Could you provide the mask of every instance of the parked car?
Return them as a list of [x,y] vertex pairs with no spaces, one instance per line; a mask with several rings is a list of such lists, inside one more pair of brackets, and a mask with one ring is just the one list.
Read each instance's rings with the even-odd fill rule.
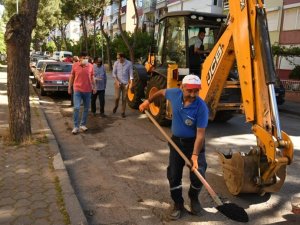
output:
[[55,60],[51,59],[42,59],[38,60],[35,64],[34,61],[31,65],[31,72],[34,77],[33,80],[34,84],[35,83],[39,76],[39,74],[44,63],[51,62],[56,62]]
[[63,61],[66,57],[70,56],[71,57],[73,56],[72,52],[68,51],[55,51],[53,54],[52,59],[59,61]]
[[49,58],[47,56],[32,54],[30,57],[30,67],[31,71],[30,75],[32,75],[33,77],[34,73],[34,72],[36,68],[37,62],[40,60],[44,60]]
[[68,90],[69,77],[71,76],[72,64],[73,63],[57,62],[48,62],[44,63],[39,74],[39,76],[37,82],[37,88],[40,88],[40,95],[45,96],[47,92],[67,92]]
[[285,89],[280,79],[278,78],[280,77],[277,77],[276,82],[274,86],[275,88],[276,100],[278,105],[282,105],[285,101]]

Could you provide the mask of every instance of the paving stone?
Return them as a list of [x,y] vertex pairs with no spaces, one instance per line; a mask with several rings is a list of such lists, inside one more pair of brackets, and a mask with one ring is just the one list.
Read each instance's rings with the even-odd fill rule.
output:
[[65,220],[56,220],[56,219],[50,222],[52,222],[52,225],[64,225],[67,224],[63,221]]
[[28,179],[32,182],[36,181],[40,181],[41,179],[42,178],[38,175],[34,175],[32,176]]
[[48,203],[50,206],[49,206],[50,208],[52,204],[56,206],[54,207],[58,207],[55,205],[57,205],[56,201],[57,203],[57,199],[55,198],[46,198],[44,201]]
[[11,198],[12,197],[9,197],[5,198],[1,198],[0,201],[0,206],[11,205],[15,204],[16,202],[17,201]]
[[59,211],[59,207],[55,198],[54,201],[49,204],[48,205],[48,209],[50,212],[54,212]]
[[36,193],[32,195],[31,200],[34,201],[44,200],[47,196],[46,196],[42,193]]
[[35,221],[32,225],[51,225],[51,222],[44,218],[40,219],[39,219]]
[[[52,220],[54,223],[56,220],[60,221],[64,221],[64,216],[60,213],[62,212],[58,211],[56,212],[52,212],[51,215],[50,222]],[[54,224],[56,224],[55,222]]]
[[49,207],[48,206],[48,203],[44,201],[35,201],[31,204],[30,208],[32,209],[45,208]]
[[35,221],[29,216],[20,216],[16,218],[13,222],[14,223],[10,223],[13,225],[33,225],[31,224]]
[[12,197],[17,200],[19,199],[23,199],[27,198],[31,196],[32,195],[26,192],[18,192],[20,193],[16,193],[15,196]]
[[28,206],[32,203],[26,199],[20,199],[20,201],[19,199],[15,205],[17,207],[19,207]]
[[6,207],[1,207],[0,214],[0,221],[10,221],[9,217],[10,218],[12,218],[13,207],[11,206],[4,206]]
[[31,209],[27,206],[25,207],[21,207],[17,208],[13,211],[12,215],[16,217],[19,216],[30,215],[31,213]]
[[19,185],[15,190],[17,192],[23,192],[21,191],[26,192],[32,194],[31,190],[32,190],[29,186],[22,184],[23,185]]
[[31,215],[33,216],[31,217],[37,218],[41,218],[49,216],[49,211],[46,209],[34,209]]
[[4,189],[6,190],[1,190],[0,195],[1,198],[6,198],[13,197],[15,195],[15,191],[10,189]]
[[47,196],[47,197],[54,198],[56,197],[56,192],[54,188],[50,189],[43,193],[43,194]]
[[0,225],[7,225],[15,219],[11,216],[4,215],[0,215]]

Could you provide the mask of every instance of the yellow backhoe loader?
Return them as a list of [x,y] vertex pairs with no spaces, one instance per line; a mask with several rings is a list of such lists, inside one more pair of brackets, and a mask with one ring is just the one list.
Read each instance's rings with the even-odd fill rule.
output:
[[[221,15],[183,11],[179,12],[168,13],[160,20],[157,43],[157,51],[149,54],[148,59],[144,66],[137,66],[135,70],[134,87],[128,91],[128,100],[131,107],[136,108],[142,98],[147,98],[160,89],[178,87],[181,83],[182,78],[193,71],[198,71],[193,61],[196,57],[191,54],[194,48],[193,38],[201,28],[205,30],[206,36],[203,46],[211,51],[198,66],[202,84],[202,88],[199,94],[209,107],[211,120],[219,118],[224,121],[228,120],[234,112],[243,112],[247,122],[252,124],[252,132],[256,136],[257,144],[247,153],[239,152],[224,154],[220,152],[219,157],[222,164],[225,182],[230,192],[235,195],[242,193],[256,193],[263,194],[267,192],[277,192],[283,184],[286,176],[286,166],[293,161],[293,144],[288,135],[281,130],[274,85],[276,81],[276,74],[272,56],[265,9],[262,0],[229,0],[229,13],[226,19]],[[168,101],[160,99],[150,104],[150,111],[154,118],[162,124],[173,117]],[[236,69],[238,73],[232,73]]]

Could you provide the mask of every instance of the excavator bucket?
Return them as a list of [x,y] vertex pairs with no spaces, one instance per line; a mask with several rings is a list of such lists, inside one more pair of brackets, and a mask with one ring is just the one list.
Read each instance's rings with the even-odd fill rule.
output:
[[261,158],[259,152],[253,149],[248,153],[238,152],[226,154],[218,152],[219,158],[221,162],[223,170],[223,176],[227,187],[231,194],[236,195],[243,193],[258,193],[262,195],[268,192],[275,192],[279,191],[284,182],[286,175],[286,166],[281,166],[272,179],[272,181],[267,184],[261,184],[259,175],[266,162],[261,162]]

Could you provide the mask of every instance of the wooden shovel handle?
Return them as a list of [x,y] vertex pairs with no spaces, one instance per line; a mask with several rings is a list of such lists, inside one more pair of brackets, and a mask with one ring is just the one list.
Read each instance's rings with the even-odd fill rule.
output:
[[[145,113],[148,117],[153,123],[160,131],[167,140],[174,148],[178,153],[184,160],[187,165],[188,165],[191,169],[192,165],[189,159],[188,159],[174,142],[162,128],[158,123],[146,109],[145,112]],[[203,184],[211,196],[218,206],[223,205],[222,201],[220,199],[212,188],[202,175],[200,174],[198,170],[195,170],[193,171],[198,178]]]

